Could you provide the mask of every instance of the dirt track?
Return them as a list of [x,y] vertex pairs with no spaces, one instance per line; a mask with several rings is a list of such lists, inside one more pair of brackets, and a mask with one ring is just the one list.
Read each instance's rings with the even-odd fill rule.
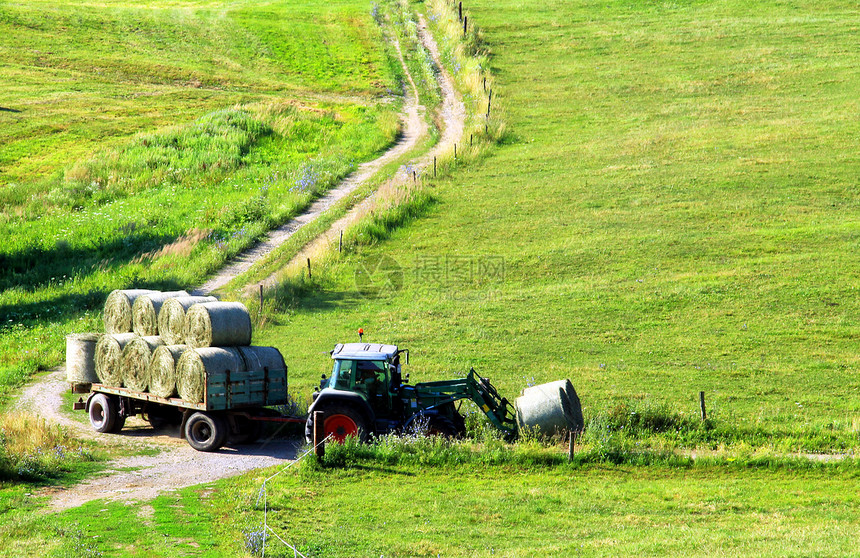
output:
[[[194,451],[180,436],[178,429],[155,431],[143,420],[132,416],[120,434],[100,434],[93,431],[88,424],[71,418],[70,413],[63,410],[62,393],[68,389],[64,369],[52,372],[24,390],[13,408],[31,412],[66,427],[78,437],[96,439],[103,445],[135,452],[146,450],[156,454],[119,457],[111,461],[104,474],[88,482],[65,488],[52,488],[45,492],[53,496],[50,508],[57,511],[79,506],[89,501],[99,499],[130,501],[146,501],[162,493],[239,474],[253,469],[288,463],[296,458],[300,445],[298,440],[272,439],[244,446],[228,447],[212,454]],[[364,164],[341,184],[311,206],[307,212],[272,232],[269,239],[248,251],[199,288],[197,292],[209,292],[227,283],[286,240],[303,225],[309,223],[339,199],[354,190],[384,165],[412,149],[426,132],[423,107],[419,105],[414,81],[403,114],[404,132],[398,142],[379,158]],[[433,151],[413,163],[417,168],[424,168],[436,153],[442,153],[460,139],[464,128],[465,110],[457,96],[450,76],[444,70],[439,74],[443,103],[440,116],[444,126],[440,142]],[[441,69],[438,50],[422,18],[420,32],[425,46]],[[412,78],[403,64],[411,83]]]
[[253,469],[287,463],[295,459],[300,446],[299,440],[270,439],[253,444],[225,448],[215,453],[202,453],[192,449],[180,436],[178,428],[155,431],[144,421],[136,417],[130,418],[120,434],[100,434],[91,429],[89,425],[75,420],[61,410],[63,406],[62,393],[69,389],[65,379],[65,371],[61,369],[50,374],[24,390],[13,408],[35,413],[52,422],[60,424],[80,438],[97,439],[101,445],[135,451],[156,449],[155,455],[142,455],[117,458],[111,461],[104,475],[68,488],[53,488],[46,491],[53,496],[50,508],[57,511],[74,507],[95,499],[142,501],[151,499],[161,493],[240,474]]

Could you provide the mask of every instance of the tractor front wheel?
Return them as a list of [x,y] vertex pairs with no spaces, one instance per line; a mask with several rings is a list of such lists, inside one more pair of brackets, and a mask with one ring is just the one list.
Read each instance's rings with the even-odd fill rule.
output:
[[[367,440],[368,432],[366,421],[361,413],[346,405],[334,404],[318,410],[322,412],[324,436],[330,437],[341,444],[349,436],[354,436],[363,442]],[[312,412],[306,423],[306,438],[309,443],[313,443],[314,417]]]

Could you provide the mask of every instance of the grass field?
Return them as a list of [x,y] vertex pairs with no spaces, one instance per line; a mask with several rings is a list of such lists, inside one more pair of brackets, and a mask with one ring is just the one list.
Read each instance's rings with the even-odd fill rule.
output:
[[0,101],[0,236],[0,395],[19,384],[35,371],[60,364],[65,333],[99,329],[97,312],[109,290],[135,285],[191,288],[270,228],[301,212],[311,200],[393,141],[398,131],[400,65],[389,51],[368,6],[360,2],[334,2],[323,7],[313,2],[230,3],[180,2],[167,4],[112,2],[95,5],[72,1],[0,3],[0,58],[7,69],[0,78],[4,95]]
[[[785,449],[825,451],[857,446],[860,417],[857,342],[860,331],[857,320],[858,206],[852,187],[859,165],[851,143],[857,134],[854,62],[850,6],[834,2],[813,11],[803,5],[729,3],[602,5],[549,2],[527,9],[505,2],[468,6],[493,52],[492,63],[509,130],[506,143],[488,157],[434,186],[435,203],[422,220],[394,233],[391,240],[344,259],[318,280],[323,288],[276,318],[285,324],[264,333],[266,341],[287,346],[287,339],[306,338],[312,342],[289,348],[298,370],[319,371],[328,365],[316,350],[352,337],[361,325],[370,339],[391,341],[413,349],[413,379],[436,379],[464,373],[472,364],[512,397],[528,383],[571,377],[590,415],[622,405],[664,406],[691,417],[697,413],[698,391],[705,391],[710,415],[740,433],[761,431],[776,442],[791,437]],[[354,282],[357,266],[383,256],[391,257],[402,270],[402,289],[378,300],[361,297]],[[316,374],[310,372],[294,382],[309,390]]]
[[[458,376],[474,366],[511,398],[525,385],[569,377],[578,389],[590,427],[579,450],[586,457],[567,466],[560,447],[505,446],[491,439],[458,449],[429,447],[402,461],[384,448],[331,457],[337,468],[303,465],[268,484],[269,524],[301,550],[315,556],[652,555],[852,555],[858,535],[857,465],[851,456],[860,444],[860,414],[857,345],[858,198],[853,191],[859,164],[853,144],[858,132],[856,6],[845,2],[589,3],[551,0],[540,4],[477,0],[465,8],[491,55],[494,87],[507,130],[498,147],[428,185],[429,200],[381,242],[351,246],[275,306],[267,306],[266,328],[255,334],[255,343],[279,346],[290,364],[292,393],[306,397],[331,362],[325,351],[364,327],[366,340],[391,342],[411,348],[412,382]],[[171,555],[202,546],[213,555],[242,555],[263,524],[258,489],[271,471],[264,471],[158,499],[144,510],[97,502],[55,517],[42,518],[26,484],[5,488],[2,538],[24,553],[48,543],[55,555]],[[377,296],[362,296],[360,287],[385,277],[360,275],[383,256],[390,257],[397,288]],[[37,349],[51,337],[37,329],[9,328],[6,334]],[[786,455],[805,452],[850,453],[846,460],[823,464]],[[702,426],[697,419],[698,391],[706,392],[710,421]],[[272,540],[266,556],[293,555]],[[648,415],[667,422],[667,430],[646,425]]]

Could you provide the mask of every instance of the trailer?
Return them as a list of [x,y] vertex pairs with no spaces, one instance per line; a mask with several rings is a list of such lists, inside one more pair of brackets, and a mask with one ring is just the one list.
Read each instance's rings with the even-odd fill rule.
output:
[[82,397],[73,407],[77,410],[86,410],[92,427],[98,432],[113,433],[121,431],[128,417],[141,415],[155,428],[170,424],[178,424],[184,439],[196,450],[209,452],[216,451],[229,441],[233,443],[249,443],[259,438],[266,422],[291,423],[305,423],[305,418],[285,416],[269,408],[287,403],[287,369],[278,370],[227,371],[207,375],[203,402],[191,402],[177,397],[165,398],[146,392],[132,390],[124,387],[112,387],[97,383],[72,385],[73,392],[89,392],[86,402]]

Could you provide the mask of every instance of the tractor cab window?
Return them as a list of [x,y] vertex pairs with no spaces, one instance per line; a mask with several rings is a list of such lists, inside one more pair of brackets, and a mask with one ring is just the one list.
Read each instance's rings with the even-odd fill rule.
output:
[[348,391],[355,390],[369,394],[385,390],[388,382],[387,363],[383,361],[351,360],[336,360],[332,372],[332,384],[334,388]]
[[353,380],[355,376],[356,365],[356,361],[350,360],[335,360],[332,372],[331,384],[335,389],[346,390],[348,391],[353,389]]

